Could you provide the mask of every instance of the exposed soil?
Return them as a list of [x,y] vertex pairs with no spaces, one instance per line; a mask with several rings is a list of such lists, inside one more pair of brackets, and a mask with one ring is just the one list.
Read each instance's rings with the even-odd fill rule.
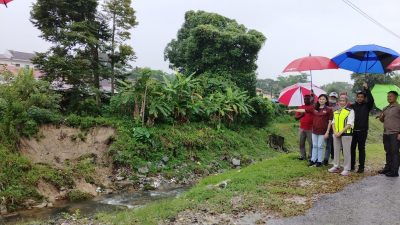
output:
[[[20,146],[20,152],[25,156],[33,163],[37,163],[46,164],[54,168],[64,169],[66,165],[73,167],[84,157],[92,157],[95,161],[95,170],[92,176],[94,183],[100,185],[105,188],[110,188],[113,184],[109,177],[113,174],[112,160],[108,153],[109,144],[115,133],[115,129],[108,127],[98,127],[83,131],[79,129],[63,126],[58,127],[50,125],[40,127],[38,138],[33,138],[29,139],[25,138],[21,139]],[[64,190],[59,190],[52,185],[42,180],[40,180],[37,186],[37,191],[49,201],[53,202],[60,199],[65,199],[67,192]],[[97,194],[96,189],[98,186],[87,182],[83,179],[79,178],[74,178],[75,185],[74,189],[90,194],[94,196]]]

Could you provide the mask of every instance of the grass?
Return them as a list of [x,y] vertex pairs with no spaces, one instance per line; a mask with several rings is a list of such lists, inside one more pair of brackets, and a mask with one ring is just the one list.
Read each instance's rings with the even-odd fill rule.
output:
[[[329,174],[326,170],[330,167],[314,168],[307,167],[305,162],[297,160],[298,152],[285,154],[254,164],[242,169],[231,170],[222,174],[206,177],[190,190],[177,198],[156,202],[139,209],[123,211],[115,214],[98,214],[98,220],[113,224],[158,224],[162,221],[174,218],[182,211],[191,212],[205,211],[211,214],[227,213],[232,214],[249,210],[270,211],[282,216],[292,216],[302,214],[312,206],[312,196],[336,192],[351,183],[359,180],[366,176],[377,174],[376,170],[383,165],[384,158],[383,147],[381,143],[382,125],[375,120],[371,119],[370,126],[370,131],[367,148],[367,166],[368,171],[364,174],[353,174],[349,177],[343,177],[336,174]],[[297,129],[295,124],[291,123],[273,125],[271,129],[277,131],[285,136],[286,140],[294,144],[290,146],[297,146]],[[291,200],[294,196],[306,199],[305,204],[299,204]],[[214,186],[223,181],[228,181],[227,187],[223,189]],[[233,205],[233,199],[239,197],[240,201]]]

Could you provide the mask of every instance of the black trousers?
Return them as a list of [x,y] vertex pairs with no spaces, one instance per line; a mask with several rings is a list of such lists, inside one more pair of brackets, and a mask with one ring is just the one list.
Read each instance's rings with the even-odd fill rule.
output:
[[355,170],[356,154],[356,149],[358,144],[359,156],[359,167],[360,169],[364,169],[365,165],[365,160],[366,156],[365,149],[366,140],[368,135],[368,131],[367,130],[363,131],[353,131],[353,136],[351,146],[351,169]]
[[383,137],[383,141],[384,147],[386,154],[386,161],[385,170],[389,170],[393,173],[398,174],[399,166],[399,160],[400,162],[399,154],[400,142],[397,138],[397,134],[390,134],[388,135],[384,134]]

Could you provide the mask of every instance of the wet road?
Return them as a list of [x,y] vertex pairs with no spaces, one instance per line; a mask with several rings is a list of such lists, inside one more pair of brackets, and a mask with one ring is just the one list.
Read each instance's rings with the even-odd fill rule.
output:
[[340,192],[322,197],[315,203],[313,208],[308,211],[305,215],[277,220],[270,220],[266,223],[269,225],[301,225],[299,224],[316,225],[378,225],[385,224],[400,225],[400,177],[396,178],[391,178],[381,175],[366,178],[360,182],[350,185]]

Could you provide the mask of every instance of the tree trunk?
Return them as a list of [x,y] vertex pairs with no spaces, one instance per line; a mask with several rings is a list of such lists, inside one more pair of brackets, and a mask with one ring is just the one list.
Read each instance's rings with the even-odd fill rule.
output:
[[93,83],[95,90],[96,102],[97,106],[100,106],[101,102],[100,87],[100,75],[99,66],[100,62],[99,61],[99,57],[98,46],[94,46],[93,48],[92,46],[92,51],[93,61],[92,65],[93,77]]
[[115,94],[114,93],[115,81],[115,41],[116,23],[116,15],[114,12],[113,17],[112,34],[112,40],[111,65],[111,95]]

